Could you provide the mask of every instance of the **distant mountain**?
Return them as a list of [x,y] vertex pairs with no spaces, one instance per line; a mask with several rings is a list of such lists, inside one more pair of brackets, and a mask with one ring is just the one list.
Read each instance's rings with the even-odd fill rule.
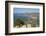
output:
[[14,14],[14,19],[19,18],[28,18],[30,17],[20,14]]
[[37,16],[38,18],[39,14],[40,13],[15,13],[13,14],[14,18],[14,19],[19,18],[31,18],[31,16]]

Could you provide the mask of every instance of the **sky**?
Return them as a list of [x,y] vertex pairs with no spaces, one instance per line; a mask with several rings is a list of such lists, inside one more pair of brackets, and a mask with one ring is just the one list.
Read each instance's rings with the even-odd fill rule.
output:
[[16,13],[39,13],[39,9],[37,8],[13,8],[13,12]]

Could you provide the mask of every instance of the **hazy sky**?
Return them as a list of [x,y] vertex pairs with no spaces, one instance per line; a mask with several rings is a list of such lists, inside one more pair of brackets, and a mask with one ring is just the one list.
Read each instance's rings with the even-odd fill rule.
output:
[[16,13],[39,13],[39,9],[37,8],[13,8],[13,12]]

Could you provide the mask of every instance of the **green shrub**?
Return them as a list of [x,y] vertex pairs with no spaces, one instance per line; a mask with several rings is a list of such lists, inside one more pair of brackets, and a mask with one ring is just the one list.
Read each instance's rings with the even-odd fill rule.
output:
[[24,23],[24,21],[20,18],[16,18],[16,20],[14,22],[14,27],[16,26],[20,26],[19,27],[23,25]]

